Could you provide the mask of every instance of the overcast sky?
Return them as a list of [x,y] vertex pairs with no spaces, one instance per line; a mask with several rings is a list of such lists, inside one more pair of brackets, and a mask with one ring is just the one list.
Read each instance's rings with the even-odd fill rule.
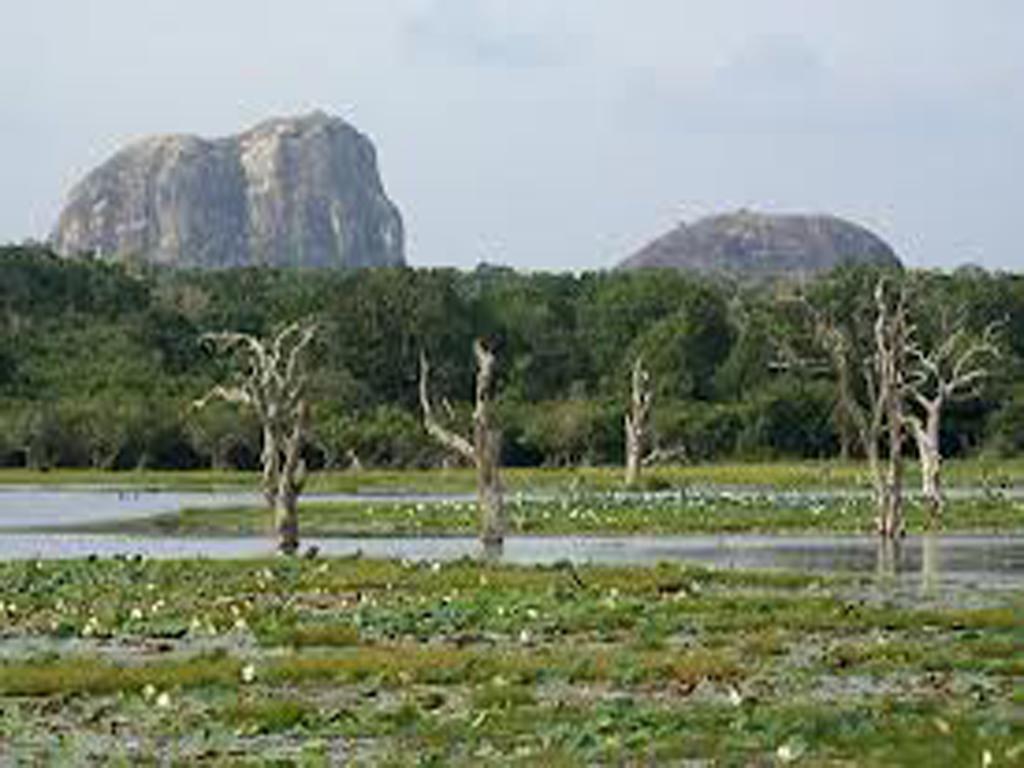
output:
[[258,0],[33,0],[5,6],[0,61],[0,241],[46,236],[72,182],[128,140],[150,133],[187,132],[210,136],[232,134],[268,116],[322,109],[344,117],[376,141],[385,185],[407,222],[409,263],[471,267],[483,259],[523,268],[583,269],[608,267],[680,221],[741,207],[773,211],[824,211],[851,218],[882,234],[914,266],[952,266],[969,261],[995,269],[1024,267],[1020,220],[1024,210],[1024,2],[1016,0]]

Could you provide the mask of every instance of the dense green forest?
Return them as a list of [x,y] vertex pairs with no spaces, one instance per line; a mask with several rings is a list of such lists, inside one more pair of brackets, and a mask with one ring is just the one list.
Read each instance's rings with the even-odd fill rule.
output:
[[[260,436],[252,418],[224,404],[195,412],[189,404],[228,373],[228,364],[203,346],[200,336],[206,331],[237,330],[263,334],[293,319],[316,316],[321,328],[313,354],[314,434],[308,453],[313,466],[347,466],[356,457],[364,466],[432,466],[446,459],[423,431],[417,409],[418,355],[423,348],[431,359],[433,393],[451,400],[454,421],[467,418],[473,384],[472,340],[484,336],[498,352],[505,463],[512,465],[606,464],[622,461],[622,424],[632,361],[642,353],[652,374],[656,395],[653,422],[654,443],[661,452],[689,462],[725,458],[826,457],[838,454],[842,437],[833,371],[815,343],[808,307],[871,332],[866,312],[876,275],[862,270],[841,271],[807,286],[714,283],[672,272],[650,271],[574,274],[526,274],[486,266],[470,271],[387,269],[345,272],[252,269],[212,272],[181,272],[56,257],[40,246],[0,248],[0,465],[168,468],[256,465]],[[977,394],[953,404],[944,422],[943,445],[950,456],[988,451],[1009,454],[1024,449],[1024,277],[971,270],[950,274],[914,272],[893,277],[905,283],[922,344],[944,333],[936,318],[955,311],[973,333],[995,322],[1003,354]]]

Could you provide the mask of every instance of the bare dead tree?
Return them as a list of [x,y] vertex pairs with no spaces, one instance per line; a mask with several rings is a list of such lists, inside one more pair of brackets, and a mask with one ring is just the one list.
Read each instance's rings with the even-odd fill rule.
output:
[[907,364],[913,329],[908,319],[906,290],[901,285],[892,300],[887,289],[887,281],[883,278],[876,283],[875,294],[876,318],[874,326],[875,349],[872,358],[865,362],[870,401],[884,414],[887,460],[883,475],[876,463],[876,486],[880,491],[878,502],[877,532],[884,539],[896,539],[904,534],[903,509],[903,444],[906,426],[905,406],[907,387]]
[[650,374],[643,364],[642,357],[638,355],[632,368],[630,409],[624,417],[625,431],[625,447],[626,457],[625,482],[628,487],[635,487],[639,480],[645,452],[647,447],[650,415],[653,401],[653,393],[650,386]]
[[442,425],[435,415],[428,392],[429,366],[425,353],[421,353],[420,364],[419,393],[424,425],[427,432],[445,447],[453,451],[475,466],[477,473],[477,501],[480,518],[480,537],[487,549],[500,548],[504,540],[506,524],[500,473],[501,435],[495,424],[493,395],[496,359],[495,354],[478,338],[473,346],[477,369],[472,441]]
[[273,513],[280,552],[291,555],[297,551],[299,542],[297,502],[306,481],[306,467],[301,455],[309,426],[309,407],[306,397],[306,378],[302,355],[315,336],[318,326],[310,321],[292,323],[267,340],[245,333],[225,332],[204,334],[202,340],[221,353],[235,356],[239,364],[235,382],[229,385],[216,385],[202,398],[194,402],[193,407],[201,409],[214,400],[221,400],[254,410],[262,426],[262,491],[268,507]]
[[[827,354],[837,380],[837,417],[852,428],[867,460],[877,507],[876,527],[882,538],[896,538],[903,533],[903,462],[902,449],[906,425],[904,404],[907,385],[907,364],[913,328],[908,319],[906,292],[902,285],[893,297],[889,294],[886,278],[881,278],[875,286],[870,351],[859,354],[853,331],[821,312],[812,309],[815,339]],[[859,368],[861,385],[856,384],[855,371]],[[883,463],[883,446],[886,450]]]
[[946,404],[957,399],[977,396],[979,383],[990,375],[987,364],[1001,355],[995,340],[998,324],[987,326],[979,338],[968,333],[962,312],[955,316],[943,311],[939,325],[939,343],[927,352],[915,344],[911,348],[912,369],[908,384],[908,395],[911,403],[916,409],[909,412],[907,418],[917,445],[921,473],[922,495],[928,508],[932,523],[938,522],[944,507],[941,473],[943,459],[940,442],[941,420]]

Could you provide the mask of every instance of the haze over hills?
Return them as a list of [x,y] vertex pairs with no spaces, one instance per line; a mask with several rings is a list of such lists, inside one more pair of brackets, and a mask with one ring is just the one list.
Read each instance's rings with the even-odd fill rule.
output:
[[735,212],[707,217],[688,225],[684,223],[646,246],[618,266],[623,269],[666,268],[747,279],[761,279],[808,276],[826,272],[842,265],[900,266],[900,262],[892,247],[872,232],[854,223],[829,215],[768,214],[743,210]]
[[340,118],[317,112],[297,117],[270,119],[236,136],[210,140],[190,135],[155,136],[133,143],[92,171],[74,187],[51,236],[57,253],[68,256],[89,252],[102,256],[132,255],[152,263],[182,267],[215,268],[256,265],[318,267],[392,266],[404,264],[404,231],[400,214],[383,189],[372,141]]

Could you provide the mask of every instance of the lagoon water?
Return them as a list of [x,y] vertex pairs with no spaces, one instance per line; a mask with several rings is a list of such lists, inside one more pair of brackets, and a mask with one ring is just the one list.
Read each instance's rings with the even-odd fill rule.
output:
[[[500,556],[503,561],[522,564],[550,564],[560,562],[644,565],[662,562],[691,562],[736,569],[779,569],[826,573],[867,573],[927,583],[1024,589],[1024,532],[1006,535],[940,535],[908,538],[895,548],[881,546],[873,536],[800,535],[596,536],[509,537]],[[274,555],[273,541],[262,537],[171,537],[81,533],[71,527],[120,520],[134,520],[174,512],[186,507],[213,507],[259,504],[258,494],[231,492],[212,493],[72,488],[59,490],[19,488],[0,491],[0,559],[46,559],[140,555],[151,558],[248,558]],[[442,561],[481,555],[479,543],[471,537],[341,537],[307,539],[303,543],[331,556],[356,555]],[[385,495],[363,496],[337,494],[315,497],[321,500],[393,502],[464,499],[468,496]]]
[[[724,568],[749,569],[776,569],[825,573],[861,573],[937,584],[954,583],[965,588],[973,584],[989,588],[1024,589],[1024,535],[909,537],[895,549],[882,548],[872,536],[815,536],[728,535],[724,536],[538,537],[509,537],[500,556],[501,561],[520,564],[551,564],[566,560],[576,563],[651,565],[663,562],[692,562]],[[254,558],[274,555],[273,540],[260,537],[144,537],[56,532],[28,534],[16,533],[0,535],[0,559],[52,559],[141,555],[148,558]],[[302,544],[317,547],[323,555],[446,561],[482,555],[478,541],[468,537],[417,537],[363,538],[308,538]]]
[[[81,526],[143,519],[176,512],[188,508],[212,508],[262,505],[262,497],[256,492],[214,491],[210,492],[82,487],[68,487],[59,489],[26,487],[0,488],[0,530]],[[364,503],[425,502],[440,500],[472,500],[472,495],[389,494],[307,494],[302,498],[309,501],[347,501]]]

